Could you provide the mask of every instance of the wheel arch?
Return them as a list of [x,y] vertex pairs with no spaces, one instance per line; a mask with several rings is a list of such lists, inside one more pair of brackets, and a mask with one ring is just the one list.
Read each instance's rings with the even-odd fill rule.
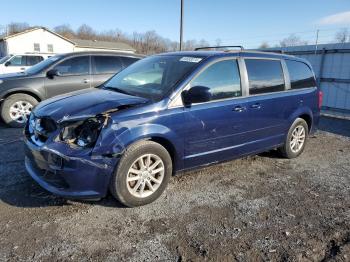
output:
[[299,114],[299,118],[300,118],[306,121],[306,122],[308,126],[308,130],[309,134],[312,128],[313,119],[312,119],[311,115],[305,113],[300,115]]
[[139,139],[132,141],[124,146],[127,148],[134,144],[138,143],[142,141],[151,141],[159,144],[165,148],[169,154],[171,158],[173,166],[173,171],[174,171],[178,170],[181,165],[181,162],[179,162],[180,156],[178,155],[178,151],[175,146],[173,142],[169,139],[159,134],[151,134],[153,135],[144,136],[139,138]]
[[313,123],[313,115],[311,109],[306,107],[301,107],[292,114],[289,119],[290,123],[290,125],[298,118],[300,118],[306,121],[306,122],[308,126],[309,132],[309,134],[312,129]]
[[155,142],[163,146],[168,152],[169,153],[173,163],[173,168],[175,171],[178,164],[178,157],[176,149],[172,142],[166,138],[159,136],[152,136],[146,139],[146,140]]
[[125,129],[118,134],[118,131],[111,132],[109,129],[104,135],[100,136],[101,141],[97,141],[97,144],[100,145],[98,148],[94,147],[94,154],[99,154],[103,153],[107,151],[113,154],[119,155],[123,153],[129,147],[134,144],[145,140],[152,141],[161,145],[168,151],[172,160],[173,164],[173,169],[174,171],[182,169],[183,149],[183,140],[177,136],[174,132],[167,127],[162,125],[154,124],[145,124],[147,125],[142,125]]
[[19,88],[20,89],[14,89],[10,90],[4,94],[2,98],[5,99],[12,95],[17,94],[24,94],[29,95],[36,99],[39,103],[40,102],[44,99],[43,98],[41,95],[34,91],[30,90],[23,89]]

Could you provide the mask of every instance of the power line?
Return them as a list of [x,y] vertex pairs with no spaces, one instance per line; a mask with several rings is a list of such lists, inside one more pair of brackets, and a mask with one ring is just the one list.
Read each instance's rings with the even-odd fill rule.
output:
[[[248,42],[244,40],[244,43],[256,43],[260,41],[261,45],[261,41],[268,42],[272,42],[284,40],[281,38],[285,37],[285,38],[292,35],[296,35],[298,37],[303,38],[300,40],[308,41],[312,41],[314,42],[316,38],[316,32],[319,31],[319,38],[334,37],[338,30],[344,29],[344,27],[339,27],[337,28],[331,28],[323,29],[311,30],[295,32],[287,32],[281,33],[271,34],[256,36],[257,35],[245,37],[245,39],[251,40],[253,40]],[[221,41],[227,43],[230,41],[236,43],[242,43],[242,38],[219,38]],[[214,42],[218,38],[214,39],[208,40],[210,42]],[[325,35],[324,32],[332,32]],[[274,39],[268,39],[272,37],[274,37]],[[278,35],[280,38],[277,39]]]

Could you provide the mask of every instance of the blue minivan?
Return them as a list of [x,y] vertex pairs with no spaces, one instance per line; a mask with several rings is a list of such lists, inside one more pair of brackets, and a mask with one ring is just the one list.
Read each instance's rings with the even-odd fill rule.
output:
[[123,205],[132,207],[147,204],[158,198],[165,189],[172,174],[178,172],[278,148],[283,157],[295,158],[303,152],[308,137],[317,127],[323,94],[317,88],[314,74],[310,65],[307,61],[292,56],[256,51],[197,51],[168,53],[151,56],[138,61],[120,72],[98,87],[78,91],[45,100],[34,108],[25,128],[25,138],[26,150],[25,165],[28,172],[43,188],[55,194],[68,198],[99,199],[106,196],[109,190]]

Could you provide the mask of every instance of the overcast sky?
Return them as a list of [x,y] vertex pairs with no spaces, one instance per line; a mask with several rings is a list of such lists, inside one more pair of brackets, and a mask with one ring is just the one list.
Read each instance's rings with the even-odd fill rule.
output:
[[[335,31],[344,27],[350,27],[350,0],[274,0],[237,1],[231,0],[185,0],[184,39],[204,39],[213,44],[219,37],[225,44],[243,44],[250,46],[257,45],[263,41],[273,43],[293,33],[310,42],[314,41],[316,29],[321,28],[320,42],[334,36]],[[180,0],[74,0],[46,1],[40,0],[23,0],[9,1],[5,0],[1,4],[0,26],[13,22],[26,22],[32,25],[42,25],[50,28],[62,24],[70,24],[74,30],[83,23],[87,24],[98,30],[109,30],[118,28],[127,33],[155,30],[161,35],[174,40],[178,40],[180,5]]]

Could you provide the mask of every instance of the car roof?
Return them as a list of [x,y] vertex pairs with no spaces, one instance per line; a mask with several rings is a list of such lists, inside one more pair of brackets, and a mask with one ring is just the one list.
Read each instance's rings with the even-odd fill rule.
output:
[[139,54],[122,52],[104,51],[81,51],[77,52],[74,52],[58,54],[63,57],[73,56],[86,55],[108,55],[125,57],[141,58],[139,59],[146,57],[143,55]]
[[50,53],[12,53],[8,55],[10,56],[14,56],[18,55],[25,56],[53,56],[56,54]]
[[283,54],[281,53],[267,52],[252,50],[231,50],[229,51],[183,51],[171,52],[159,54],[159,55],[176,56],[191,56],[196,57],[207,58],[212,57],[210,58],[231,57],[237,56],[250,57],[267,58],[284,59],[288,59],[301,61],[307,63],[309,63],[304,59],[300,58],[290,55]]

